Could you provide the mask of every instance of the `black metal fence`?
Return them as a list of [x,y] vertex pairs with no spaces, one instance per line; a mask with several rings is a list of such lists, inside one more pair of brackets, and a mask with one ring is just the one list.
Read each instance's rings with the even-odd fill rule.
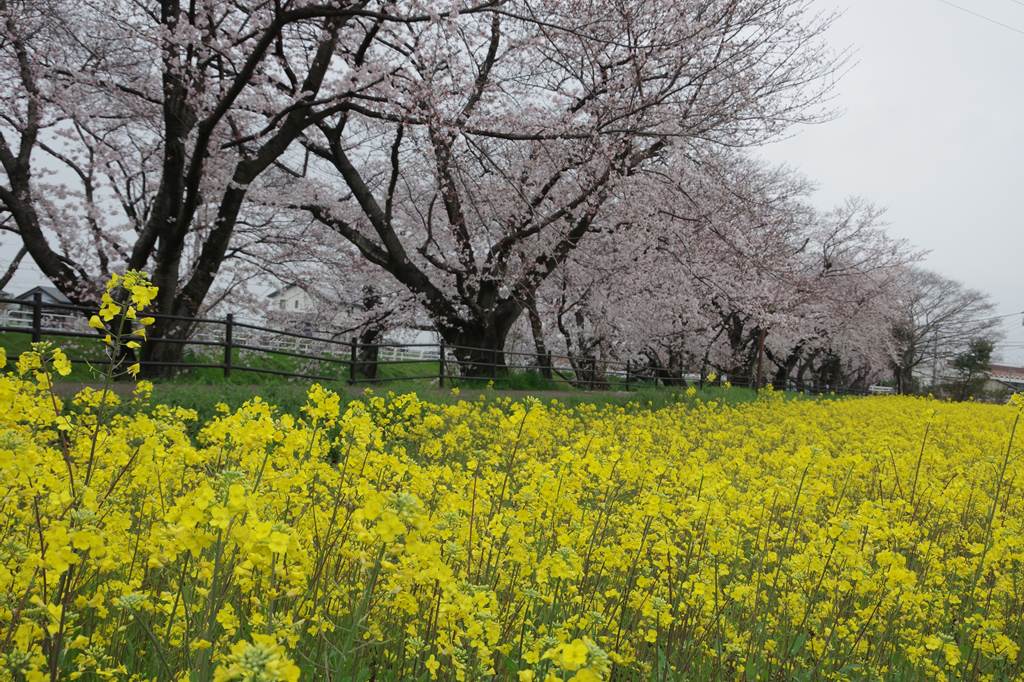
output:
[[[148,343],[166,343],[211,349],[211,353],[179,361],[145,360],[140,363],[149,368],[196,369],[220,370],[225,378],[234,372],[247,372],[316,380],[335,381],[342,377],[321,372],[326,367],[341,367],[350,380],[355,380],[357,346],[351,341],[281,329],[275,329],[237,320],[230,313],[223,318],[188,317],[151,313],[152,318],[184,322],[192,331],[186,338],[168,337],[149,337]],[[88,317],[94,312],[92,308],[65,303],[43,301],[40,293],[36,292],[31,299],[0,298],[0,332],[30,334],[33,342],[40,341],[45,337],[99,339],[97,332],[88,326]],[[300,360],[321,369],[320,372],[260,366],[259,358],[274,355]],[[108,359],[71,356],[72,364],[102,365],[108,363]],[[257,364],[245,364],[239,361],[245,356]]]
[[[638,361],[483,348],[436,343],[361,343],[356,339],[342,339],[335,336],[268,327],[238,320],[231,313],[222,318],[194,318],[152,313],[155,318],[172,319],[187,324],[192,331],[186,338],[150,338],[148,342],[165,342],[207,349],[211,352],[175,361],[143,360],[144,367],[186,371],[196,369],[219,371],[226,378],[240,372],[322,381],[344,381],[351,384],[430,380],[440,385],[496,381],[533,389],[567,387],[600,390],[632,390],[646,386],[684,386],[704,383],[706,375],[657,365],[649,360]],[[29,299],[0,298],[0,332],[29,334],[34,342],[51,336],[98,340],[97,332],[87,325],[93,309],[66,303],[46,302],[38,291]],[[807,386],[782,388],[808,393],[845,393],[856,394],[890,392],[882,388],[855,389],[813,384]],[[271,367],[259,360],[274,356],[288,358],[301,363],[289,368]],[[742,376],[721,376],[718,381],[728,380],[733,386],[752,387],[765,384]],[[70,356],[72,364],[104,365],[109,359]],[[401,365],[402,372],[390,370]]]

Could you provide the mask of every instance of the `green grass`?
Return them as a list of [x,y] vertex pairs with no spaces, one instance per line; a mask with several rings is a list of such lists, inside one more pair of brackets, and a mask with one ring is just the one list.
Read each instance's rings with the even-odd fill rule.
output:
[[[99,339],[95,339],[79,337],[49,335],[43,338],[59,347],[74,361],[83,360],[95,360],[102,357],[102,346]],[[31,345],[31,337],[28,333],[6,332],[0,332],[0,346],[5,349],[9,362],[14,362],[21,353],[30,349]],[[102,370],[102,364],[92,367],[80,362],[75,362],[72,367],[72,374],[66,379],[70,381],[87,382],[93,380]]]
[[[298,376],[290,378],[304,382],[317,381],[349,381],[350,375],[347,356],[329,356],[345,363],[292,357],[284,353],[272,351],[252,351],[234,349],[232,355],[232,369],[227,377],[222,367],[209,367],[189,368],[182,371],[175,377],[175,381],[198,383],[223,383],[249,385],[258,384],[273,384],[290,379],[274,372],[280,372]],[[378,365],[377,381],[421,380],[417,377],[436,377],[438,373],[438,362],[426,360],[382,363]],[[219,365],[223,363],[223,351],[215,352],[187,349],[185,355],[185,361],[190,362]],[[361,374],[356,374],[357,383],[374,383]]]
[[[370,395],[415,393],[423,399],[436,403],[452,403],[461,400],[474,401],[478,400],[493,401],[505,398],[520,399],[532,396],[546,402],[555,400],[564,405],[597,404],[601,405],[634,406],[652,409],[695,399],[686,395],[685,389],[648,386],[629,391],[582,391],[563,384],[555,384],[553,389],[547,384],[533,385],[534,379],[525,379],[521,384],[510,378],[509,384],[490,387],[481,382],[449,382],[443,389],[434,381],[398,381],[375,384],[348,384],[347,380],[318,382],[341,395],[343,404]],[[306,400],[306,393],[312,381],[276,378],[278,380],[247,384],[234,381],[216,381],[201,383],[195,381],[161,380],[154,381],[154,401],[194,409],[203,417],[212,416],[218,403],[223,403],[234,409],[257,395],[288,413],[297,414]],[[757,396],[756,392],[747,388],[708,386],[697,392],[697,399],[731,405],[754,401]],[[804,396],[787,394],[787,398],[804,400]]]
[[538,372],[534,371],[511,371],[507,375],[497,377],[493,379],[481,378],[465,378],[451,377],[446,380],[450,386],[468,390],[475,390],[493,388],[504,390],[521,390],[556,391],[573,390],[572,386],[564,380],[548,379]]
[[[456,387],[457,391],[419,384],[399,383],[394,384],[351,386],[344,382],[322,382],[324,386],[341,394],[343,404],[370,395],[402,394],[412,392],[431,402],[444,404],[460,401],[494,401],[506,398],[523,399],[531,395],[544,402],[557,401],[564,405],[573,406],[587,403],[601,405],[634,406],[647,409],[653,409],[691,400],[684,392],[662,388],[625,392],[547,391],[542,390]],[[256,396],[280,408],[283,412],[297,414],[306,400],[306,393],[311,382],[285,381],[249,385],[226,383],[204,385],[168,381],[154,383],[154,401],[194,409],[205,419],[214,414],[216,404],[223,403],[234,409]],[[755,400],[757,395],[752,389],[708,387],[698,393],[696,398],[706,402],[715,401],[721,404],[738,404]]]
[[[282,381],[252,385],[224,383],[204,385],[193,382],[183,383],[172,381],[154,383],[153,402],[174,405],[196,410],[202,419],[207,419],[215,413],[215,406],[219,403],[223,403],[234,409],[258,395],[265,401],[277,406],[284,412],[296,414],[305,402],[309,383],[302,383],[291,381]],[[345,389],[341,386],[329,386],[334,390]]]

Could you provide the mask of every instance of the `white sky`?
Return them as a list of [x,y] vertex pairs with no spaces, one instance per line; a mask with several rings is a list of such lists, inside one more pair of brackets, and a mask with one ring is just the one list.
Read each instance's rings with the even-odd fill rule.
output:
[[[1001,314],[1024,311],[1024,171],[1021,167],[1024,147],[1024,0],[814,0],[823,11],[842,11],[828,38],[837,50],[850,46],[855,52],[851,69],[839,83],[836,103],[842,114],[834,121],[807,128],[763,150],[765,158],[794,166],[819,184],[816,200],[824,209],[855,193],[887,208],[891,232],[930,252],[925,266],[992,294]],[[1003,361],[1024,364],[1024,330],[1021,315],[1006,320],[1006,346],[999,352]],[[41,281],[28,259],[7,289],[16,293]],[[4,239],[1,251],[9,259],[10,239]],[[969,10],[1006,25],[1000,26],[970,14]]]
[[[815,0],[823,11],[842,11],[828,38],[837,49],[848,46],[854,49],[853,67],[839,83],[836,103],[842,112],[839,119],[809,128],[764,150],[766,158],[795,166],[819,185],[817,200],[823,208],[838,202],[846,195],[859,194],[886,208],[890,232],[930,251],[925,266],[993,295],[999,313],[1024,312],[1024,171],[1021,166],[1024,151],[1024,0],[952,0],[961,10],[939,0]],[[1024,327],[1021,316],[1007,319],[1003,360],[1024,365]],[[1019,30],[999,26],[962,10],[970,10]]]

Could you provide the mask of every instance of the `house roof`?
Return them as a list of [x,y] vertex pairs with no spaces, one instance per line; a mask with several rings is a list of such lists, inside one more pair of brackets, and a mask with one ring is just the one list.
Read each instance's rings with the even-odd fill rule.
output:
[[[274,299],[293,289],[302,289],[310,299],[322,301],[325,300],[324,297],[303,288],[293,283],[285,285],[274,290],[267,295],[267,299]],[[331,301],[334,305],[362,309],[365,307],[362,301],[354,301],[340,299]]]
[[1018,383],[1024,381],[1024,367],[1017,367],[1002,365],[991,365],[989,374],[991,379],[998,381]]
[[15,297],[17,300],[25,300],[29,299],[37,292],[41,293],[43,297],[61,303],[72,303],[67,297],[55,287],[51,286],[35,286]]
[[267,298],[274,298],[293,288],[297,288],[298,285],[293,283],[291,284],[287,284],[281,287],[275,289],[270,293],[268,294]]

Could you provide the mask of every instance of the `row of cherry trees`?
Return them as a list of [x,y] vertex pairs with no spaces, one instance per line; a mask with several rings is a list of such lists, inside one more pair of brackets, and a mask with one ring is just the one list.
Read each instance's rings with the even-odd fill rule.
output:
[[426,319],[459,353],[465,368],[503,361],[510,336],[528,328],[535,348],[567,351],[581,372],[611,357],[642,358],[672,374],[699,365],[746,376],[865,375],[881,366],[898,278],[916,254],[883,234],[877,209],[855,200],[824,214],[809,207],[807,182],[789,170],[767,167],[745,152],[801,123],[823,120],[842,55],[827,50],[822,37],[831,20],[805,0],[0,0],[0,228],[16,235],[41,272],[76,303],[93,304],[107,275],[123,268],[148,269],[160,288],[157,325],[147,360],[179,361],[190,318],[223,302],[241,302],[269,279],[300,282],[327,301],[359,299],[366,313],[358,332],[370,341],[398,319]]
[[[686,222],[664,224],[644,245],[608,271],[584,261],[574,282],[567,276],[555,296],[559,326],[570,353],[618,355],[628,348],[640,353],[652,371],[665,381],[678,381],[684,372],[715,372],[746,383],[802,386],[811,383],[821,386],[865,385],[887,369],[892,348],[889,331],[905,265],[917,256],[904,243],[888,238],[879,224],[880,210],[854,199],[826,213],[815,212],[804,202],[806,187],[788,172],[760,167],[742,158],[730,160],[741,165],[725,178],[716,176],[700,184],[703,207]],[[650,273],[651,279],[637,286],[635,272]],[[706,184],[726,181],[717,194]],[[564,332],[571,322],[576,334]]]

